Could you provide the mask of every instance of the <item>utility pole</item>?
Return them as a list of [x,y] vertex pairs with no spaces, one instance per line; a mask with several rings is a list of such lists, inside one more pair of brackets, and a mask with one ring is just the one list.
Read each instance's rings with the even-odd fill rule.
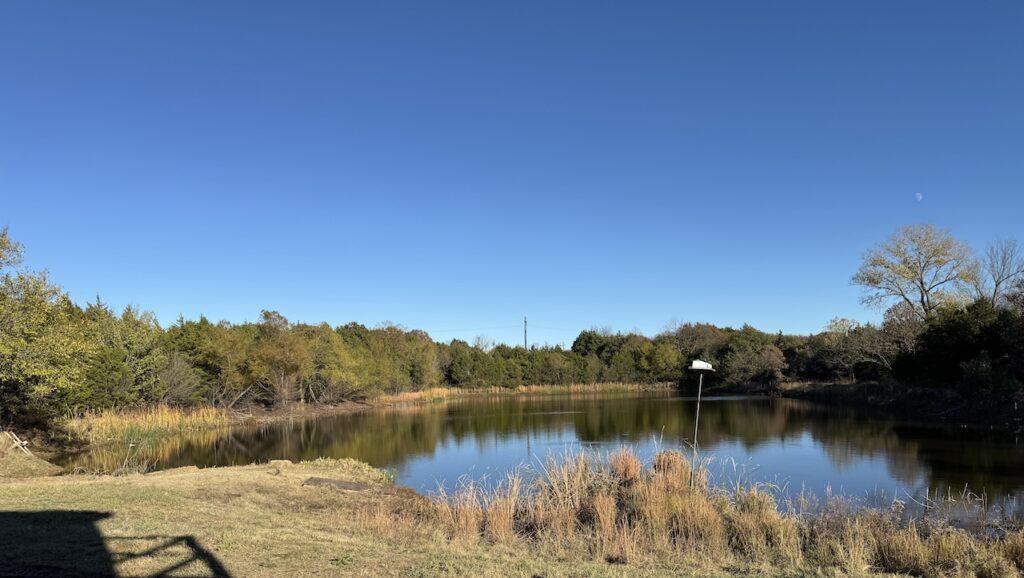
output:
[[527,332],[527,318],[528,317],[524,316],[524,349],[528,349]]

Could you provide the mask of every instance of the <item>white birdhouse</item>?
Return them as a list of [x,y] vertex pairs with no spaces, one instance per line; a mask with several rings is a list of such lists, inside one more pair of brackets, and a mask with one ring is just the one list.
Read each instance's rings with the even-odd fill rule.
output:
[[715,371],[713,367],[710,363],[700,360],[694,360],[691,365],[688,369],[695,371],[708,371],[713,372]]

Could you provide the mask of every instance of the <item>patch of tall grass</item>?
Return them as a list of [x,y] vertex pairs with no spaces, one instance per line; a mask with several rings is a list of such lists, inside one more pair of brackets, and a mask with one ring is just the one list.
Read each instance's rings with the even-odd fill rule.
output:
[[[516,393],[545,394],[578,393],[623,393],[649,391],[664,391],[676,389],[676,384],[671,382],[657,383],[628,383],[612,382],[610,383],[589,383],[558,385],[521,385],[510,389]],[[510,390],[505,388],[490,388],[494,389]]]
[[461,396],[485,395],[532,394],[568,394],[624,393],[648,391],[668,391],[676,388],[675,383],[615,383],[547,385],[521,385],[514,387],[489,386],[485,387],[436,387],[423,390],[381,395],[374,400],[378,403],[402,403],[423,402],[434,403]]
[[403,392],[399,393],[382,395],[376,399],[377,402],[384,403],[401,403],[422,402],[433,403],[446,400],[449,397],[461,393],[461,390],[457,389],[441,387],[436,387],[423,390]]
[[530,549],[538,554],[643,567],[693,563],[788,573],[860,575],[875,572],[930,577],[975,576],[1010,578],[1024,570],[1024,532],[1009,533],[1003,540],[978,536],[931,519],[920,523],[904,520],[899,507],[888,510],[858,508],[839,498],[831,498],[813,513],[779,507],[773,493],[763,486],[747,483],[728,490],[709,484],[704,465],[691,477],[691,464],[681,452],[661,450],[647,467],[628,449],[603,457],[583,452],[547,461],[531,479],[515,472],[496,485],[465,483],[452,493],[441,493],[435,501],[433,519],[451,539],[467,543],[491,543]]
[[182,433],[225,427],[230,424],[230,416],[224,411],[216,408],[204,407],[185,409],[163,405],[134,411],[108,411],[88,413],[83,416],[68,419],[65,423],[66,428],[88,443],[98,445],[109,443],[129,443],[157,439]]

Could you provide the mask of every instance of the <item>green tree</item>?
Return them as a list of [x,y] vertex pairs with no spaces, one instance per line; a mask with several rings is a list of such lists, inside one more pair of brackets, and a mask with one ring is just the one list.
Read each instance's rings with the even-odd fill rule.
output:
[[300,398],[320,403],[365,397],[365,393],[358,382],[355,365],[355,360],[341,336],[325,323],[315,326],[302,325],[297,328],[300,337],[305,343],[305,348],[309,354],[309,368],[301,377],[302,394]]
[[233,327],[229,322],[222,322],[214,327],[211,343],[211,360],[216,369],[216,378],[209,388],[208,399],[211,404],[230,408],[246,399],[258,399],[257,393],[263,393],[260,383],[251,377],[251,367],[256,345],[256,333],[252,326]]
[[647,338],[637,335],[629,335],[621,343],[612,357],[609,364],[609,377],[613,380],[628,383],[642,383],[652,381],[650,361],[655,347]]
[[312,373],[312,359],[309,351],[300,337],[292,328],[288,320],[278,312],[263,310],[256,331],[257,338],[250,366],[252,377],[269,396],[263,400],[273,405],[295,401],[306,404],[308,390],[302,385]]
[[660,382],[680,381],[682,377],[682,370],[683,358],[679,350],[666,341],[655,342],[648,355],[649,377],[651,381]]
[[108,307],[98,300],[89,305],[84,314],[88,321],[87,336],[99,344],[99,351],[92,357],[87,377],[83,386],[72,399],[75,406],[85,409],[122,407],[133,404],[160,401],[165,398],[166,391],[160,377],[167,366],[168,358],[163,346],[163,332],[152,313],[141,313],[133,307],[127,307],[118,318]]
[[164,336],[165,346],[169,356],[167,366],[161,377],[166,391],[166,400],[172,403],[186,405],[197,403],[210,399],[210,395],[219,377],[219,370],[214,342],[217,327],[202,315],[199,320],[193,321],[180,317],[176,323],[167,329]]
[[824,364],[837,374],[856,382],[858,367],[874,367],[886,373],[891,371],[899,349],[887,333],[870,324],[863,325],[855,321],[836,317],[828,325],[823,333],[819,336],[821,345],[819,353]]
[[5,229],[0,232],[0,313],[0,427],[44,427],[58,411],[67,395],[80,385],[86,373],[87,361],[96,347],[83,337],[81,312],[59,288],[49,282],[45,274],[12,270],[21,263],[22,247],[12,240]]
[[1003,394],[1019,391],[1024,380],[1024,317],[1019,311],[1005,308],[997,308],[987,299],[980,299],[964,309],[944,309],[930,322],[926,331],[922,334],[915,350],[902,358],[896,367],[897,376],[904,381],[929,384],[941,387],[961,386],[969,393],[981,392]]

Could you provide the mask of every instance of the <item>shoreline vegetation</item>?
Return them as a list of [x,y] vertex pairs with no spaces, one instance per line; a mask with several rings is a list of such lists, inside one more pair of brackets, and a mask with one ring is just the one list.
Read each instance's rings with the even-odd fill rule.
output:
[[[710,485],[704,467],[691,474],[690,463],[680,452],[661,451],[646,465],[625,449],[606,456],[581,452],[545,464],[531,478],[516,472],[497,484],[468,483],[452,493],[425,497],[393,485],[387,473],[353,460],[278,461],[257,465],[201,469],[186,467],[142,475],[106,476],[79,475],[0,481],[0,543],[0,565],[18,573],[47,568],[49,572],[94,570],[81,537],[69,531],[59,544],[31,538],[35,528],[17,516],[97,515],[92,546],[113,559],[119,575],[151,574],[180,561],[188,574],[208,574],[212,565],[238,576],[310,575],[601,576],[800,576],[908,575],[935,578],[967,576],[1013,578],[1024,572],[1024,533],[1018,528],[962,528],[950,521],[942,505],[915,516],[899,501],[884,509],[859,509],[840,497],[817,503],[800,499],[779,503],[770,487],[747,484],[727,488]],[[151,536],[190,538],[191,551],[164,550]],[[77,555],[53,555],[63,548]]]
[[[655,383],[558,384],[471,388],[441,387],[396,394],[386,394],[360,401],[348,401],[331,404],[294,404],[273,408],[246,407],[231,411],[208,407],[184,408],[165,405],[122,411],[112,410],[93,412],[60,421],[58,426],[65,434],[50,445],[32,448],[43,456],[64,452],[75,453],[102,445],[152,443],[171,436],[260,424],[270,424],[282,421],[311,419],[322,416],[343,415],[379,408],[411,406],[446,402],[476,396],[541,395],[574,395],[678,391],[678,383]],[[988,428],[1012,433],[1019,430],[1021,423],[1011,422],[997,424],[992,421],[992,409],[985,406],[954,403],[949,395],[932,397],[929,403],[921,403],[923,391],[883,384],[817,383],[782,383],[771,387],[758,384],[710,387],[705,390],[705,395],[738,395],[780,397],[806,400],[824,404],[855,406],[886,410],[900,414],[903,419],[934,423],[954,421],[959,425]]]
[[439,387],[426,390],[383,395],[373,400],[375,405],[383,405],[416,402],[431,403],[459,397],[485,395],[549,395],[627,393],[659,391],[675,391],[679,385],[671,382],[634,383],[608,382],[610,383],[582,383],[558,384],[521,385],[514,387],[478,387],[472,388],[450,387]]
[[[867,572],[909,574],[919,576],[1016,576],[1024,567],[1024,534],[1019,527],[992,540],[953,525],[940,504],[934,504],[920,516],[910,515],[904,503],[895,500],[888,509],[859,508],[845,498],[833,497],[823,503],[812,497],[802,496],[780,503],[769,485],[739,483],[729,488],[710,485],[705,463],[692,470],[689,460],[678,451],[660,451],[647,466],[626,448],[605,456],[584,452],[549,461],[532,480],[514,472],[492,489],[469,482],[450,495],[442,493],[426,516],[433,523],[439,518],[448,538],[471,544],[479,542],[517,546],[566,558],[648,568],[713,568],[713,572],[741,570],[741,574],[836,573],[857,575]],[[391,519],[401,519],[406,513],[394,512]]]
[[[608,388],[621,383],[694,385],[694,376],[684,369],[694,358],[710,362],[718,371],[705,379],[705,386],[742,388],[751,383],[777,393],[789,383],[853,383],[844,399],[870,402],[884,383],[892,403],[915,413],[963,413],[998,428],[1024,428],[1024,249],[1009,241],[996,243],[981,257],[949,233],[928,224],[904,227],[868,253],[852,280],[865,289],[865,302],[887,308],[879,324],[862,324],[851,319],[834,318],[818,333],[803,335],[764,332],[749,325],[736,328],[703,323],[676,324],[653,336],[594,328],[581,331],[569,346],[496,344],[482,334],[472,341],[436,341],[428,332],[387,322],[373,328],[354,322],[342,325],[295,323],[273,310],[262,310],[257,320],[240,323],[182,318],[164,327],[153,314],[129,306],[118,313],[100,300],[81,306],[44,274],[21,268],[23,247],[0,229],[0,317],[8,320],[0,334],[0,426],[27,438],[53,438],[55,421],[132,408],[176,407],[228,412],[256,406],[286,411],[291,407],[359,403],[385,396],[414,399],[440,398],[450,388],[478,389],[559,386]],[[194,427],[187,424],[154,423],[152,429]],[[941,289],[924,281],[942,273]],[[819,392],[826,397],[844,390],[837,387]]]
[[274,408],[242,408],[232,411],[208,407],[187,408],[163,405],[121,411],[113,410],[91,412],[59,421],[57,426],[67,434],[55,447],[36,448],[45,455],[62,451],[79,451],[103,445],[154,442],[170,436],[258,424],[269,424],[281,421],[311,419],[322,416],[347,414],[385,407],[438,403],[463,397],[521,395],[556,395],[626,393],[675,390],[676,384],[670,383],[634,384],[624,383],[602,384],[526,385],[513,388],[494,387],[468,388],[437,388],[397,394],[385,394],[359,402],[349,401],[332,404],[295,404]]

